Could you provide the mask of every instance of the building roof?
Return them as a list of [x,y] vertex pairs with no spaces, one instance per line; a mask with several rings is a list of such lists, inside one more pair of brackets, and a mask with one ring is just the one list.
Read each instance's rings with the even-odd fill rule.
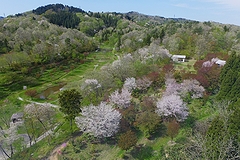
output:
[[221,66],[224,66],[226,63],[226,61],[222,60],[217,60],[215,63]]
[[186,55],[174,55],[172,56],[173,60],[175,58],[181,58],[185,59],[186,57]]

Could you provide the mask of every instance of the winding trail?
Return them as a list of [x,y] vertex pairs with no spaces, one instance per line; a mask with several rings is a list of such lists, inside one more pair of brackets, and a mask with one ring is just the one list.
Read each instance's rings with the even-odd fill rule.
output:
[[34,101],[28,100],[24,100],[23,98],[19,97],[18,96],[18,100],[23,101],[24,101],[36,104],[42,105],[47,104],[52,107],[55,108],[60,108],[58,107],[60,106],[56,105],[49,103],[42,103]]

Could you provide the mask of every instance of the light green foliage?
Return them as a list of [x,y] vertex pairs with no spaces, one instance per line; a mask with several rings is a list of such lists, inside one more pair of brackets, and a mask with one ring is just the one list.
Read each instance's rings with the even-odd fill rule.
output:
[[84,15],[82,18],[82,19],[79,25],[80,29],[80,32],[81,30],[84,34],[85,33],[90,36],[94,36],[97,32],[103,28],[104,24],[103,20],[101,19],[96,18],[92,17],[87,16],[89,15]]

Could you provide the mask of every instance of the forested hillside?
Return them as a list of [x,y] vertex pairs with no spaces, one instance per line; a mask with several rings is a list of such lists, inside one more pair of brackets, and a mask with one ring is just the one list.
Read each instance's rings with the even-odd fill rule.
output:
[[[46,6],[42,6],[31,11],[0,19],[0,159],[8,158],[19,159],[136,159],[239,159],[240,135],[240,76],[240,27],[216,22],[201,22],[177,18],[168,18],[144,15],[136,12],[122,13],[111,12],[107,13],[92,12],[61,4],[51,4]],[[182,62],[176,62],[172,59],[172,55],[185,55],[187,59]]]

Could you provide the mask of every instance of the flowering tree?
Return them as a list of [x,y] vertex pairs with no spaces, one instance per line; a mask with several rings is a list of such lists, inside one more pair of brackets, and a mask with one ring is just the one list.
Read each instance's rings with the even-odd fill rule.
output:
[[172,95],[173,94],[182,96],[186,96],[187,93],[189,93],[191,94],[191,98],[198,98],[203,97],[203,94],[205,91],[204,87],[200,85],[200,84],[197,80],[193,79],[189,79],[185,80],[181,83],[177,83],[175,79],[170,77],[167,77],[165,83],[166,89],[164,93],[164,96]]
[[174,95],[172,94],[177,95],[178,93],[180,88],[180,84],[178,84],[174,78],[169,77],[167,78],[166,79],[165,83],[166,89],[164,93],[164,97],[165,96]]
[[97,79],[86,79],[83,84],[82,83],[81,89],[83,92],[85,96],[90,96],[90,94],[94,92],[96,95],[97,96],[99,96],[101,94],[100,91],[101,87],[102,87],[100,83],[99,83]]
[[203,97],[203,94],[205,90],[203,86],[201,86],[199,82],[197,80],[193,79],[189,80],[184,80],[181,84],[181,93],[185,95],[188,93],[191,93],[191,98],[199,98]]
[[101,83],[100,85],[97,79],[86,79],[85,82],[82,87],[84,89],[88,87],[90,88],[87,88],[91,91],[93,91],[93,90],[101,87]]
[[[54,119],[55,111],[51,106],[49,103],[40,104],[33,103],[26,105],[24,109],[24,124],[28,135],[30,139],[30,145],[33,139],[36,143],[36,137],[39,136],[36,131],[38,130],[38,132],[42,129],[38,128],[38,126],[42,126],[44,130],[44,132],[46,132],[54,127]],[[50,143],[50,141],[49,141],[51,137],[48,136],[48,143]]]
[[137,87],[136,81],[134,77],[130,77],[132,78],[126,78],[126,79],[123,86],[124,88],[131,92],[131,91]]
[[121,92],[120,94],[118,90],[117,90],[111,94],[109,98],[111,103],[115,104],[116,105],[118,106],[116,107],[122,108],[126,108],[130,105],[132,97],[131,98],[131,94],[126,88],[122,88]]
[[96,106],[91,105],[83,108],[82,111],[82,116],[80,117],[76,117],[75,120],[77,125],[80,129],[82,131],[86,133],[89,133],[93,135],[98,138],[109,137],[113,136],[117,132],[119,128],[119,124],[122,116],[121,115],[117,110],[113,109],[111,105],[104,103],[106,102],[101,102],[100,105]]
[[150,78],[144,77],[140,78],[136,80],[137,89],[142,90],[146,90],[149,86],[150,88],[150,86],[152,83],[153,82],[148,79]]
[[46,122],[48,123],[54,121],[52,120],[55,113],[55,112],[49,103],[40,104],[32,103],[27,105],[26,105],[24,109],[25,118],[28,118],[35,119],[40,122],[40,123],[43,127],[45,130],[46,132],[47,128],[47,125],[44,123]]
[[211,67],[220,59],[218,58],[211,58],[213,59],[203,62],[202,67]]
[[135,75],[135,71],[134,66],[133,64],[134,60],[131,54],[126,54],[128,55],[125,55],[112,63],[112,65],[110,65],[108,69],[111,74],[115,77],[119,79],[123,82],[124,82],[127,77],[131,77]]
[[16,146],[13,145],[17,142],[16,141],[20,139],[20,137],[17,133],[18,125],[14,124],[10,126],[7,130],[2,130],[0,127],[0,151],[6,155],[7,157],[11,159],[10,157],[13,155],[16,150]]
[[173,94],[171,95],[164,96],[159,100],[158,100],[157,104],[157,108],[156,113],[161,116],[167,117],[171,117],[176,118],[177,121],[183,121],[187,118],[188,114],[187,107],[186,109],[186,105],[183,101],[180,96]]

